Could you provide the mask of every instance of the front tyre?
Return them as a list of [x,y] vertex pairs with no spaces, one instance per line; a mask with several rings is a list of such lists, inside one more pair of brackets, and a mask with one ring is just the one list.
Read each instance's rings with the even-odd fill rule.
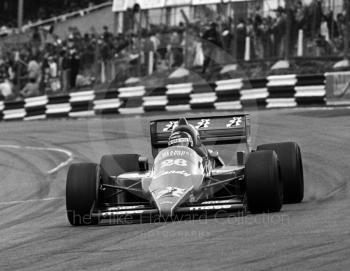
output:
[[67,216],[70,224],[74,226],[93,225],[97,225],[100,219],[91,217],[91,210],[93,205],[97,199],[98,177],[99,168],[97,164],[89,163],[81,163],[77,164],[72,164],[69,168],[67,176],[66,187],[66,202]]
[[272,151],[261,151],[257,152],[252,152],[249,156],[246,164],[245,171],[246,191],[248,210],[253,213],[275,212],[279,212],[282,207],[283,199],[283,191],[282,182],[280,177],[278,157],[276,153]]

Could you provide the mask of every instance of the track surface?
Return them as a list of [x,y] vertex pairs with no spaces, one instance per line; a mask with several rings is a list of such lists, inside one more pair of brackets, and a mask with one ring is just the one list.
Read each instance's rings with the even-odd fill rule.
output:
[[[75,161],[99,161],[101,155],[111,153],[139,153],[150,156],[148,125],[149,118],[127,118],[15,123],[0,123],[0,142],[0,270],[199,270],[348,270],[350,263],[350,192],[348,184],[350,173],[350,125],[348,109],[325,110],[304,110],[252,112],[252,124],[254,145],[270,142],[292,140],[300,144],[304,162],[305,184],[305,201],[298,205],[285,205],[281,213],[272,215],[249,215],[243,218],[229,218],[161,223],[84,227],[76,228],[68,225],[65,210],[65,179],[67,167],[60,168],[69,158],[70,151]],[[51,151],[45,148],[59,148],[68,152]],[[42,149],[31,150],[24,146],[36,146]],[[23,148],[10,147],[4,145],[15,145]]]

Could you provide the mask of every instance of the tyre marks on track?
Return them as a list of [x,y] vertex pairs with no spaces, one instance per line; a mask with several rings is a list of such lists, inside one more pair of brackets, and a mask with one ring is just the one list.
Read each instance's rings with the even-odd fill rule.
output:
[[67,159],[59,164],[59,165],[47,171],[47,174],[53,174],[55,173],[66,166],[73,161],[74,158],[73,153],[67,150],[58,148],[46,147],[25,146],[16,145],[0,145],[0,150],[1,148],[8,149],[29,150],[46,151],[51,152],[64,153],[67,157]]

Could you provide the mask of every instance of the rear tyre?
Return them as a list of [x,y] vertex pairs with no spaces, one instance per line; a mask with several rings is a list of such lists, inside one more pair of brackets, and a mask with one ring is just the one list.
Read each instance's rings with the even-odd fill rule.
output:
[[245,169],[246,190],[248,210],[253,213],[276,212],[280,211],[283,201],[283,192],[282,183],[279,172],[279,167],[277,155],[274,151],[260,151],[251,153],[248,158]]
[[299,203],[303,200],[304,194],[304,185],[303,168],[302,159],[301,155],[300,148],[296,143],[292,142],[286,142],[282,143],[268,144],[262,145],[257,147],[257,150],[272,150],[276,152],[278,156],[280,162],[281,172],[281,177],[283,182],[284,190],[284,203]]
[[97,225],[100,219],[91,217],[91,210],[94,204],[97,199],[98,177],[98,165],[91,163],[81,163],[79,164],[72,164],[69,168],[67,176],[66,187],[66,204],[67,216],[69,221],[71,225],[77,226],[90,225]]
[[[127,172],[140,171],[139,162],[139,154],[121,154],[119,155],[106,155],[102,157],[100,162],[101,170],[101,184],[114,185],[113,180],[111,180],[110,176],[117,176]],[[101,201],[108,203],[115,203],[113,204],[124,203],[130,201],[132,196],[125,192],[119,193],[116,197],[116,191],[109,189],[107,189],[101,193]]]

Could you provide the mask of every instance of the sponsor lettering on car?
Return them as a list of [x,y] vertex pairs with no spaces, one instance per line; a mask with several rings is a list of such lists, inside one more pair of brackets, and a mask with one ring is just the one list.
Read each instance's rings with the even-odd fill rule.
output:
[[228,123],[226,126],[227,128],[231,128],[235,127],[240,126],[242,125],[242,121],[243,121],[242,117],[233,117]]
[[177,150],[165,150],[161,152],[158,156],[160,157],[158,158],[163,158],[175,156],[186,156],[191,157],[191,152],[187,150],[179,149]]
[[177,166],[186,167],[187,165],[187,161],[183,159],[166,159],[161,162],[160,168],[162,168],[172,166]]
[[167,132],[171,131],[176,127],[178,126],[178,121],[170,121],[163,130],[163,132]]
[[233,207],[233,205],[213,205],[209,206],[198,206],[190,207],[190,211],[197,211],[210,210],[214,210],[229,209]]
[[196,129],[207,128],[209,127],[210,123],[210,119],[201,119],[203,120],[199,121],[195,127]]
[[163,176],[171,174],[179,174],[185,176],[183,177],[187,177],[191,176],[191,174],[183,170],[182,171],[174,170],[169,170],[171,171],[167,171],[159,172],[159,173],[154,175],[153,177],[153,181],[154,180]]

